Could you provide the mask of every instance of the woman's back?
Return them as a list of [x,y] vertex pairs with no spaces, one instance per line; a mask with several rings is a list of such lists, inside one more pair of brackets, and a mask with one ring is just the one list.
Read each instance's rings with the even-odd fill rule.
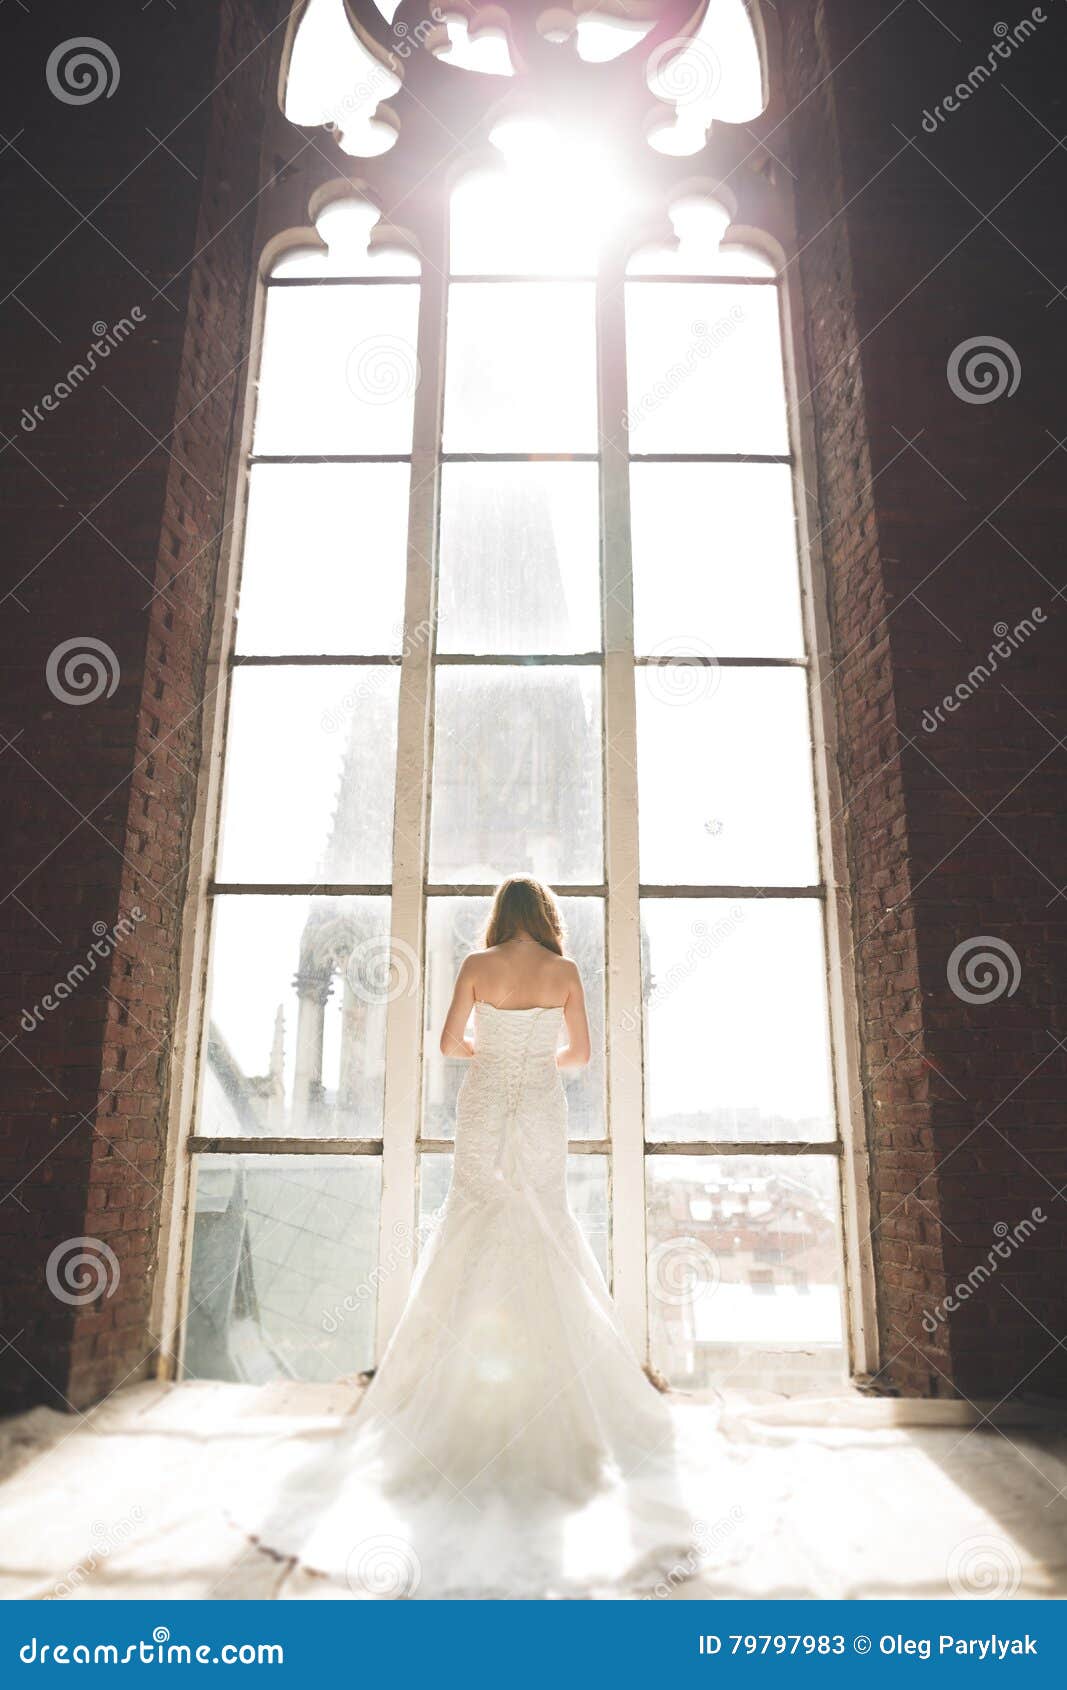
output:
[[474,999],[505,1010],[563,1007],[575,986],[578,976],[577,965],[533,940],[514,938],[473,954],[468,960]]
[[484,949],[470,954],[460,968],[441,1035],[440,1048],[444,1056],[465,1059],[476,1055],[466,1032],[476,1005],[483,1003],[500,1014],[562,1009],[567,1042],[556,1058],[559,1067],[582,1067],[590,1060],[591,1046],[580,973],[575,963],[563,955],[563,928],[555,898],[545,886],[526,877],[512,877],[498,888],[486,928]]

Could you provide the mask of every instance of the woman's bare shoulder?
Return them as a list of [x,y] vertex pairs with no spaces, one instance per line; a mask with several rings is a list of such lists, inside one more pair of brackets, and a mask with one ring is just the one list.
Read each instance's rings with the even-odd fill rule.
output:
[[492,951],[481,949],[468,952],[461,965],[460,972],[473,977],[478,975],[484,970],[487,960],[493,955]]

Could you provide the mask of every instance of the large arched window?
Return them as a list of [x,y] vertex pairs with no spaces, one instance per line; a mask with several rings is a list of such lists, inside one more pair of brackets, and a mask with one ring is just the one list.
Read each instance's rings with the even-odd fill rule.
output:
[[[308,196],[313,224],[273,233],[260,295],[261,342],[239,519],[239,597],[227,623],[229,697],[195,1108],[184,1357],[190,1376],[329,1378],[373,1365],[403,1303],[414,1259],[447,1189],[458,1067],[437,1055],[436,1036],[458,961],[477,941],[492,885],[508,871],[532,871],[556,886],[589,990],[595,1049],[589,1070],[569,1081],[571,1199],[641,1351],[676,1384],[823,1382],[842,1366],[840,1173],[824,915],[828,841],[818,837],[809,658],[797,539],[797,469],[783,361],[781,231],[740,214],[737,172],[758,152],[753,194],[765,206],[768,153],[739,124],[760,110],[758,54],[743,0],[714,7],[689,42],[598,12],[542,11],[535,46],[470,12],[392,26],[392,71],[352,34],[339,0],[311,0],[291,56],[290,116],[334,128],[331,177]],[[404,149],[400,91],[419,65],[417,128],[440,127],[434,162]],[[711,119],[732,137],[736,170],[715,192],[705,155]],[[596,69],[587,100],[531,96],[523,66],[549,91],[554,46],[571,90]],[[493,87],[460,136],[451,77]],[[624,148],[609,93],[616,88],[643,119]],[[635,148],[650,159],[648,182],[634,176]]]

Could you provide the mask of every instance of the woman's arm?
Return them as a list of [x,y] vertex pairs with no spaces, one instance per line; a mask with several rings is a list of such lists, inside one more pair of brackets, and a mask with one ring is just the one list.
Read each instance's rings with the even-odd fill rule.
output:
[[464,1035],[474,1004],[474,975],[473,958],[468,957],[461,966],[456,981],[450,1006],[443,1024],[440,1040],[440,1051],[447,1057],[458,1059],[471,1059],[475,1053],[473,1047]]
[[582,1068],[590,1061],[591,1045],[582,981],[579,970],[574,963],[568,963],[571,979],[564,1005],[564,1020],[568,1042],[557,1054],[557,1068]]

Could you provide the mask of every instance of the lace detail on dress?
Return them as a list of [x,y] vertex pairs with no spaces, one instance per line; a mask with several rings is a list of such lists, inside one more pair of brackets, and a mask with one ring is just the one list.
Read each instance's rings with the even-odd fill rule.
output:
[[455,1171],[449,1202],[502,1199],[501,1184],[515,1192],[525,1184],[544,1193],[558,1185],[557,1200],[565,1202],[565,1168],[567,1117],[565,1092],[555,1060],[562,1018],[562,1009],[507,1011],[480,1002],[475,1009],[475,1052],[457,1099]]
[[[352,1573],[360,1547],[376,1537],[394,1538],[415,1566],[420,1597],[618,1594],[650,1588],[692,1553],[692,1515],[675,1492],[673,1429],[668,1406],[643,1375],[627,1343],[600,1270],[566,1200],[567,1105],[556,1057],[562,1009],[504,1010],[477,1004],[474,1053],[458,1097],[453,1182],[438,1225],[420,1259],[408,1303],[352,1428],[337,1433],[320,1459],[289,1474],[265,1507],[262,1465],[253,1534],[258,1542],[364,1596]],[[278,1469],[293,1465],[288,1448],[279,1451]]]

